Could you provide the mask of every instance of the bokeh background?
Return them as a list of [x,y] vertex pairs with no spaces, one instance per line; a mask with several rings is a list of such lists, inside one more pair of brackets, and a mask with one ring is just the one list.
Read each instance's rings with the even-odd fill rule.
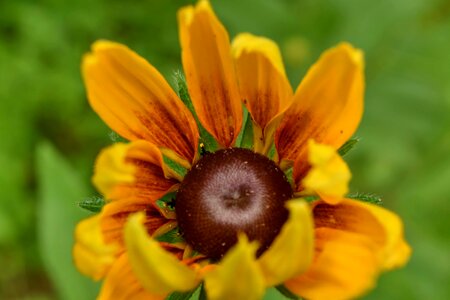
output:
[[[115,137],[88,106],[80,73],[80,60],[92,42],[100,38],[123,42],[142,55],[158,68],[172,85],[174,72],[181,69],[176,20],[176,12],[179,7],[193,1],[50,0],[30,1],[0,1],[0,299],[91,299],[95,297],[98,285],[78,274],[73,266],[71,256],[74,223],[89,214],[76,206],[78,201],[97,195],[90,183],[93,161],[101,148],[112,143]],[[239,0],[213,1],[213,6],[232,36],[247,31],[274,39],[280,45],[291,82],[295,86],[323,50],[345,40],[364,50],[366,57],[367,90],[365,116],[357,134],[362,140],[347,157],[354,174],[352,190],[372,192],[383,196],[385,206],[394,210],[404,219],[407,239],[415,250],[408,267],[382,276],[376,289],[364,299],[450,299],[450,204],[450,1],[446,0],[265,0]],[[277,299],[272,292],[265,298]]]

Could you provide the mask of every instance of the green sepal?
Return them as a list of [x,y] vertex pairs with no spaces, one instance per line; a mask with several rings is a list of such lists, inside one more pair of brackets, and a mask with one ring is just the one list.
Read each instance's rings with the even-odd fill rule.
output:
[[114,131],[110,131],[108,135],[111,141],[115,143],[119,143],[120,142],[125,143],[128,141],[126,140],[119,135]]
[[198,298],[198,300],[207,300],[207,295],[206,290],[204,284],[201,284],[200,291]]
[[164,209],[175,210],[175,206],[176,192],[169,192],[162,197],[156,201],[156,205],[162,209]]
[[213,136],[209,134],[209,133],[200,123],[196,118],[200,136],[199,142],[199,146],[202,145],[204,146],[202,148],[205,150],[201,152],[215,152],[219,147],[218,143],[216,141]]
[[182,177],[183,177],[186,175],[187,171],[188,170],[176,162],[164,155],[163,156],[163,161],[167,167],[168,166],[171,169],[176,173]]
[[194,299],[196,298],[192,296],[200,289],[198,287],[188,292],[175,292],[171,293],[167,298],[166,296],[166,300],[185,300]]
[[[176,227],[172,229],[161,235],[155,238],[160,242],[165,242],[173,244],[178,243],[182,243],[185,241],[182,237],[178,227]],[[176,192],[171,192],[166,194],[161,198],[156,201],[156,205],[162,210],[173,211],[175,211],[175,200]]]
[[87,198],[77,203],[80,208],[82,208],[91,212],[97,213],[101,211],[106,202],[103,198],[94,196],[94,197]]
[[310,203],[320,199],[320,197],[316,195],[312,195],[308,196],[305,196],[301,198],[308,202]]
[[360,141],[360,138],[359,138],[355,137],[357,138],[352,138],[350,139],[341,146],[338,150],[339,155],[342,156],[346,155],[349,151],[353,149],[356,144]]
[[243,111],[243,120],[241,129],[235,143],[235,147],[251,149],[253,148],[253,124],[250,113],[248,111],[245,105],[242,105]]
[[378,196],[373,194],[357,192],[358,193],[352,193],[347,195],[347,198],[358,200],[378,205],[382,205],[383,203],[381,197]]
[[292,187],[295,187],[295,183],[293,177],[293,167],[290,167],[284,171],[284,173],[288,182],[289,182]]
[[184,243],[185,241],[181,234],[179,230],[179,227],[176,227],[157,237],[156,238],[157,241],[162,242],[170,243],[171,244]]
[[293,293],[282,284],[277,286],[276,285],[276,289],[284,296],[289,299],[298,300],[303,299]]
[[210,152],[215,152],[218,148],[218,144],[214,138],[202,125],[199,120],[194,107],[191,99],[189,93],[184,75],[181,71],[176,71],[174,76],[177,85],[178,93],[179,97],[189,110],[192,114],[197,124],[199,131],[200,138],[199,141],[199,145],[203,144],[203,147],[200,147],[200,153],[205,152],[203,151]]
[[182,101],[191,112],[191,113],[195,115],[195,110],[192,103],[187,86],[185,78],[183,74],[179,69],[177,72],[176,70],[174,75],[177,87],[177,91],[179,96]]
[[267,157],[271,159],[272,160],[274,159],[275,155],[277,152],[274,142],[269,149],[268,154],[267,152]]

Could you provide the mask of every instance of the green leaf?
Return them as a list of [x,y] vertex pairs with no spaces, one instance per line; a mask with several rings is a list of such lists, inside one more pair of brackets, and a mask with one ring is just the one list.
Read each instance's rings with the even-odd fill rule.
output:
[[214,138],[202,125],[199,120],[194,107],[191,99],[189,93],[184,75],[181,71],[175,71],[175,80],[177,85],[178,91],[179,96],[182,101],[190,111],[194,117],[196,121],[199,130],[200,138],[199,143],[204,145],[200,148],[202,154],[203,151],[210,152],[214,152],[218,149],[218,145]]
[[341,146],[338,150],[339,155],[341,156],[345,156],[349,151],[353,149],[353,147],[361,140],[358,138],[351,138]]
[[101,211],[102,208],[105,204],[106,203],[104,199],[100,197],[97,197],[93,196],[95,197],[90,197],[78,202],[78,206],[82,208],[91,212],[97,213]]
[[374,194],[364,193],[358,192],[356,193],[352,193],[347,195],[348,198],[370,203],[380,205],[384,204],[383,203],[381,197]]
[[74,300],[83,299],[94,299],[98,292],[98,285],[89,279],[82,276],[76,269],[73,263],[72,253],[74,230],[78,221],[87,216],[76,204],[81,199],[88,193],[77,174],[65,160],[47,143],[42,143],[37,148],[36,154],[38,186],[38,196],[39,202],[37,214],[39,220],[37,228],[40,250],[44,264],[58,294],[60,299]]

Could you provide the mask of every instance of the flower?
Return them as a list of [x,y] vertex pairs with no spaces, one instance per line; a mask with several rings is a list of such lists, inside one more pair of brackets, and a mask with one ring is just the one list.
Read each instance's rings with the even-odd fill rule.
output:
[[[361,295],[371,288],[380,272],[405,265],[411,250],[404,240],[402,222],[396,215],[378,206],[345,197],[351,172],[336,151],[354,134],[362,116],[364,83],[362,53],[345,42],[325,52],[309,71],[294,94],[287,79],[279,50],[271,40],[245,33],[238,35],[230,46],[228,34],[213,12],[208,1],[202,0],[195,6],[182,7],[178,15],[183,64],[189,95],[177,95],[157,70],[141,57],[123,45],[107,41],[97,41],[83,60],[82,70],[90,105],[106,123],[130,143],[117,143],[103,150],[96,161],[93,182],[106,201],[100,213],[80,222],[75,231],[74,261],[80,272],[96,280],[104,279],[99,299],[162,299],[174,292],[190,292],[202,284],[209,299],[261,299],[267,287],[275,286],[309,299],[348,299]],[[311,204],[300,197],[315,196]]]

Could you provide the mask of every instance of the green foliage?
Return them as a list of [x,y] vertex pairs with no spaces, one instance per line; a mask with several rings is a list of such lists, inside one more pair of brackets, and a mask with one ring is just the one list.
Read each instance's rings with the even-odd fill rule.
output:
[[[83,215],[76,203],[93,193],[80,183],[88,184],[95,156],[101,148],[111,143],[108,129],[88,106],[80,73],[80,59],[95,39],[102,38],[123,42],[146,58],[170,80],[174,70],[181,70],[176,19],[176,10],[181,6],[195,1],[132,1],[82,0],[74,2],[44,0],[38,2],[20,0],[0,2],[0,63],[2,74],[0,85],[0,189],[2,193],[0,200],[0,299],[57,298],[68,299],[62,286],[78,284],[77,294],[88,289],[75,278],[75,272],[67,260],[58,264],[54,260],[70,259],[66,244],[73,235],[73,209]],[[230,33],[231,38],[241,31],[267,36],[279,44],[289,77],[295,89],[308,68],[324,50],[343,40],[349,41],[364,51],[366,60],[366,96],[364,116],[358,134],[365,139],[348,158],[352,171],[352,190],[375,191],[384,196],[384,206],[398,213],[405,223],[405,231],[415,253],[406,268],[382,276],[375,291],[364,299],[448,299],[450,278],[448,233],[450,208],[447,200],[450,193],[450,118],[450,58],[448,54],[450,25],[448,1],[436,0],[360,1],[309,0],[225,1],[212,0],[212,5]],[[35,157],[35,147],[44,139],[49,141],[76,170],[77,184],[71,183],[62,175],[68,168],[66,163],[53,163],[51,171],[45,166],[52,156],[49,146],[39,147],[39,155]],[[200,129],[203,141],[211,150],[218,145],[209,145],[206,133]],[[278,291],[271,289],[265,299],[277,299]],[[54,196],[42,197],[42,191],[51,192]],[[93,299],[91,295],[77,299]],[[58,254],[55,249],[66,252]]]
[[38,178],[38,194],[40,201],[37,214],[40,221],[37,228],[40,244],[40,252],[50,276],[61,299],[93,299],[98,292],[97,285],[90,280],[82,276],[75,268],[72,257],[72,250],[74,243],[73,233],[76,223],[87,215],[80,210],[76,205],[80,198],[85,197],[87,191],[77,174],[57,152],[48,143],[43,143],[38,146],[36,155]]

